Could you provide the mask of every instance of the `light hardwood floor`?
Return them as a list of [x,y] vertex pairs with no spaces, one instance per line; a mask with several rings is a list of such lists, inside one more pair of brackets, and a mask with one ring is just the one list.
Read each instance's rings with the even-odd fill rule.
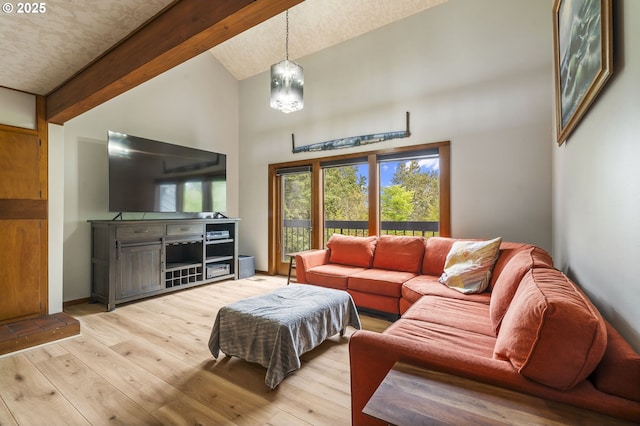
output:
[[[162,424],[181,425],[349,425],[350,421],[348,338],[354,330],[349,328],[344,337],[334,336],[315,349],[302,356],[302,368],[288,377],[274,390],[269,390],[264,383],[266,368],[222,355],[217,361],[210,354],[207,345],[214,319],[220,307],[245,297],[261,294],[286,284],[286,278],[257,275],[248,279],[211,284],[121,306],[108,313],[101,304],[79,304],[65,310],[81,321],[81,336],[20,353],[0,358],[0,425],[92,425],[115,424],[138,425]],[[385,329],[390,322],[362,314],[361,320],[364,329],[377,331]]]

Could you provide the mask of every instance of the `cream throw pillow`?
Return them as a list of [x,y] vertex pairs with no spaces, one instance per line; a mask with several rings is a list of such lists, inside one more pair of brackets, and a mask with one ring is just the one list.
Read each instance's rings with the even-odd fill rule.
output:
[[444,271],[439,280],[443,284],[462,293],[480,293],[486,289],[490,281],[493,267],[498,257],[501,241],[501,237],[486,241],[458,241],[454,242],[446,258],[444,267]]

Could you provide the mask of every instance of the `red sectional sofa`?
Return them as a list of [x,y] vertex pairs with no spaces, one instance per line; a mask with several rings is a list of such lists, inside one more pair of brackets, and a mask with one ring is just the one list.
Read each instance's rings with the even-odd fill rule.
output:
[[361,413],[363,408],[395,362],[400,361],[466,377],[640,423],[640,357],[621,336],[600,314],[583,292],[561,272],[553,268],[553,260],[543,249],[527,244],[502,242],[488,288],[481,293],[465,294],[441,284],[438,279],[442,275],[447,256],[456,239],[437,237],[349,237],[334,235],[328,242],[327,249],[303,254],[296,257],[297,282],[347,290],[351,294],[357,306],[402,316],[382,333],[359,330],[352,335],[349,342],[353,425],[382,424],[376,420]]

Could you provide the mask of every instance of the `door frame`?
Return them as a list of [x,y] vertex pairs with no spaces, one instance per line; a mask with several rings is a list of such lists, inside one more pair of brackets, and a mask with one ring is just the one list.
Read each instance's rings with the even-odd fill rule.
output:
[[282,164],[270,164],[268,170],[269,175],[268,212],[268,244],[269,250],[267,274],[272,275],[278,274],[283,275],[288,275],[291,260],[287,261],[283,261],[283,256],[281,244],[282,238],[282,229],[280,225],[282,221],[282,177],[275,172],[279,169],[284,168],[303,167],[307,166],[311,168],[311,215],[310,219],[311,227],[311,248],[318,247],[319,243],[317,231],[318,227],[322,228],[323,223],[320,209],[317,208],[315,200],[322,194],[321,187],[321,171],[319,167],[319,160],[303,160],[305,161],[290,162]]

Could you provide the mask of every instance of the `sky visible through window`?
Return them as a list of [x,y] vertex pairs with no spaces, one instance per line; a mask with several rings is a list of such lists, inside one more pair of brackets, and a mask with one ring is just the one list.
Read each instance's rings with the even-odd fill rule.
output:
[[[386,161],[381,163],[380,172],[380,181],[381,189],[390,186],[398,164],[399,164],[405,161]],[[439,159],[437,158],[426,158],[418,161],[423,172],[434,170],[439,172]],[[358,165],[358,170],[357,172],[359,176],[363,176],[368,179],[367,171],[368,167],[366,164]]]

